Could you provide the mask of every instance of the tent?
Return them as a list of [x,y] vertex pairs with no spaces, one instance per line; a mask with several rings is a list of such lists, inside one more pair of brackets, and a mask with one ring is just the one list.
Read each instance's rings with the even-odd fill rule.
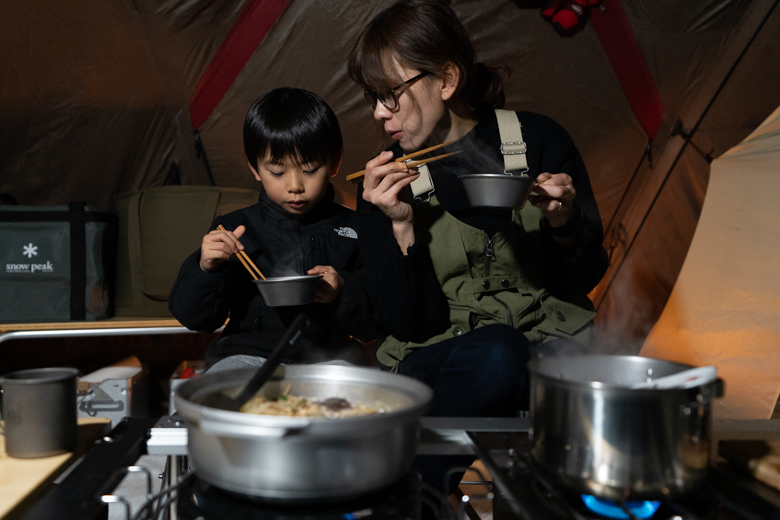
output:
[[[109,208],[117,192],[160,185],[173,172],[185,183],[256,188],[242,156],[241,129],[246,109],[261,93],[279,86],[303,87],[319,93],[337,112],[345,138],[344,174],[358,170],[382,147],[361,92],[346,75],[346,59],[359,30],[392,0],[165,0],[72,1],[65,4],[10,1],[0,7],[0,193],[12,193],[21,204],[64,204],[74,199]],[[577,30],[561,36],[541,14],[540,0],[451,0],[451,4],[472,35],[480,60],[509,64],[513,73],[507,92],[507,108],[536,111],[553,117],[568,130],[583,155],[600,209],[610,261],[608,273],[593,293],[602,353],[637,353],[665,306],[692,240],[707,189],[711,161],[744,139],[780,104],[780,11],[777,0],[703,0],[696,2],[645,0],[603,0]],[[636,65],[645,72],[641,85],[654,92],[663,109],[651,133],[638,110],[629,72]],[[632,41],[604,39],[604,18],[620,13]],[[355,186],[337,177],[338,200],[351,207],[355,201]],[[636,53],[619,66],[621,52],[633,49]],[[216,67],[214,58],[221,56],[227,69]],[[203,147],[196,148],[194,129]]]
[[780,280],[777,267],[780,256],[780,211],[776,197],[780,190],[780,106],[769,118],[740,143],[713,161],[705,202],[694,238],[682,269],[667,304],[643,346],[641,355],[700,365],[714,365],[726,383],[725,397],[714,404],[715,415],[733,418],[770,418],[780,395]]

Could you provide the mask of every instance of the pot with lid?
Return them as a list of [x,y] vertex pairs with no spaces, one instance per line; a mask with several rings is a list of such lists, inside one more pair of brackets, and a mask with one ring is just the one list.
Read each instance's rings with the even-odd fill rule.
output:
[[655,379],[694,368],[688,365],[635,356],[579,355],[541,358],[530,361],[533,459],[544,473],[568,487],[585,493],[616,500],[644,500],[683,495],[697,485],[705,476],[709,460],[711,405],[713,399],[723,395],[723,381],[717,378],[691,388],[635,388]]
[[367,368],[325,365],[289,365],[279,367],[257,394],[272,398],[287,393],[322,401],[332,398],[342,398],[354,404],[385,406],[385,413],[341,418],[318,418],[251,414],[224,409],[225,396],[235,397],[255,372],[255,368],[219,371],[186,382],[177,387],[175,397],[176,408],[186,420],[188,433],[188,454],[198,476],[208,483],[225,490],[270,500],[327,500],[352,498],[394,483],[410,470],[415,454],[418,435],[418,419],[427,411],[433,393],[427,385],[408,377]]

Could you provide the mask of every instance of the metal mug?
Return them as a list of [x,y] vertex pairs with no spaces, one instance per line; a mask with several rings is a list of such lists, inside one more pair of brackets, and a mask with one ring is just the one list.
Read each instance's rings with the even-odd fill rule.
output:
[[35,458],[49,456],[73,450],[76,446],[78,434],[76,396],[76,382],[78,371],[72,368],[40,368],[12,372],[0,377],[0,385],[3,389],[2,404],[2,416],[4,421],[5,451],[10,457],[21,458]]

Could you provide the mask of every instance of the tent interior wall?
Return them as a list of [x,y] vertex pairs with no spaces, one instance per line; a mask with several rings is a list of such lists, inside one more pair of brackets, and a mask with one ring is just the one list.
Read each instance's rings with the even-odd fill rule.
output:
[[[541,0],[450,0],[469,31],[482,61],[505,63],[513,70],[505,107],[548,114],[568,130],[585,159],[602,217],[610,265],[607,275],[591,296],[598,310],[599,348],[602,352],[636,354],[666,304],[691,243],[706,192],[710,161],[741,141],[780,105],[780,11],[777,0],[620,0],[666,110],[663,123],[652,143],[634,114],[592,24],[562,38],[540,14]],[[252,0],[138,0],[72,1],[65,4],[11,0],[0,5],[0,193],[10,193],[22,204],[64,204],[77,199],[96,206],[111,207],[118,192],[161,185],[173,163],[178,167],[183,184],[209,184],[206,169],[194,146],[188,103],[202,74],[239,15]],[[354,207],[356,189],[343,178],[385,147],[360,90],[345,72],[348,53],[362,27],[393,0],[291,0],[211,115],[199,129],[216,185],[257,188],[244,159],[241,130],[247,107],[262,93],[280,86],[304,87],[321,95],[337,113],[346,143],[341,173],[334,181],[340,203]],[[12,357],[19,366],[27,364],[21,355]]]

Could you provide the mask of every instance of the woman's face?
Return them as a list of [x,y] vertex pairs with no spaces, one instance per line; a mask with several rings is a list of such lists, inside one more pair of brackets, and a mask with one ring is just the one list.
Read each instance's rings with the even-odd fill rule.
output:
[[[373,114],[376,120],[383,124],[384,130],[393,140],[397,141],[402,149],[407,152],[419,149],[428,143],[434,131],[442,122],[448,112],[444,102],[450,97],[441,79],[434,75],[429,75],[396,92],[398,104],[395,110],[391,111],[378,101]],[[403,82],[418,75],[421,71],[404,67],[394,62],[395,70]]]

